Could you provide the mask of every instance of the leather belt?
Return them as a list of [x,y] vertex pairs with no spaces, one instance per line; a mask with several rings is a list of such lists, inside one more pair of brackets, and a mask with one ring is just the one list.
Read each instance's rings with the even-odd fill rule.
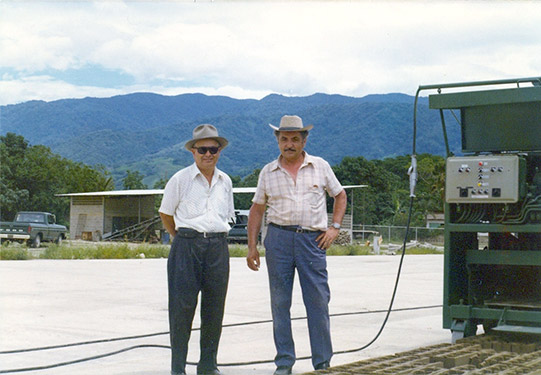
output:
[[299,226],[295,225],[279,225],[271,222],[269,225],[283,230],[292,231],[298,233],[312,233],[321,232],[318,230],[313,230],[305,229]]
[[224,238],[226,237],[228,233],[226,232],[200,232],[193,229],[187,228],[177,228],[177,236],[179,236],[185,238]]

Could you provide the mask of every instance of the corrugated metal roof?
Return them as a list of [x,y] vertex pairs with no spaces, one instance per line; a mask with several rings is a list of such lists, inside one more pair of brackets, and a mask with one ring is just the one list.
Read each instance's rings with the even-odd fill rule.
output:
[[[63,194],[56,194],[56,196],[65,197],[70,197],[113,196],[136,196],[159,195],[163,195],[164,189],[141,189],[139,190],[116,190],[96,192],[73,193]],[[255,193],[257,187],[233,187],[233,193]],[[367,187],[367,185],[345,185],[344,189]]]
[[142,189],[138,190],[117,190],[94,192],[75,193],[63,194],[58,194],[55,196],[69,197],[73,197],[96,196],[134,196],[157,195],[163,195],[163,189]]

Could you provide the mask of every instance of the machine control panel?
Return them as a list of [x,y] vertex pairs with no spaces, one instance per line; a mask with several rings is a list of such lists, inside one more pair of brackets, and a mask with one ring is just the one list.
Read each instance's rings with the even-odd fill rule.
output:
[[516,203],[519,199],[519,157],[516,155],[479,155],[481,156],[449,157],[446,164],[446,201],[449,203]]

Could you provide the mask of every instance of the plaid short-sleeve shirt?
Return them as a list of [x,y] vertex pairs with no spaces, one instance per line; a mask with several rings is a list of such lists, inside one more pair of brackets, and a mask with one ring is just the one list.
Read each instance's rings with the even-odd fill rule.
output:
[[336,177],[329,164],[322,158],[310,155],[305,152],[304,161],[297,174],[296,180],[280,165],[280,158],[266,165],[260,173],[256,192],[252,201],[257,204],[267,204],[267,221],[280,225],[298,225],[306,229],[327,230],[326,192],[333,197],[339,194],[343,189]]

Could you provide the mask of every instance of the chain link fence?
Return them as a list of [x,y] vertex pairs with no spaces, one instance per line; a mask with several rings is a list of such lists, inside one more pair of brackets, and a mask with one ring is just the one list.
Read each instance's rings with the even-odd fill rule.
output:
[[[390,245],[394,244],[399,245],[403,244],[406,231],[406,226],[354,225],[352,230],[353,242],[365,243],[368,241],[374,244],[375,239],[384,245]],[[444,228],[410,227],[407,239],[407,242],[413,242],[432,245],[433,247],[443,249],[444,241]]]

